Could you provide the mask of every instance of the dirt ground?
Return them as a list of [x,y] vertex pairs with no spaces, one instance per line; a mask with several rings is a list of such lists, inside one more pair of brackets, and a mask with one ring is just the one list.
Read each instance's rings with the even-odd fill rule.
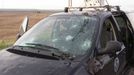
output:
[[9,12],[4,11],[0,11],[0,40],[11,40],[16,38],[16,37],[17,32],[18,34],[19,28],[25,16],[28,16],[29,18],[29,24],[30,26],[35,24],[40,20],[45,17],[53,13],[51,12],[45,12],[44,10],[44,12],[26,11],[27,12],[22,11],[18,12],[20,11],[13,11],[15,12],[11,11],[7,11]]

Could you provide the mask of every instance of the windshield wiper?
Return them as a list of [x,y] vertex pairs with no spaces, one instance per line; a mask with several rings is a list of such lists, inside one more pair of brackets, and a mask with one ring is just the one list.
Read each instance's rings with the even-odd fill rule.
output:
[[[8,49],[8,51],[19,54],[28,56],[32,57],[36,57],[50,59],[54,59],[59,60],[59,58],[58,57],[54,57],[51,52],[50,50],[45,50],[47,49],[40,51],[41,49],[29,46],[20,46],[16,45],[11,47]],[[33,49],[34,49],[34,50],[33,51]]]
[[59,57],[64,60],[66,59],[73,60],[74,58],[74,56],[68,53],[67,53],[60,51],[58,52],[54,51],[53,53],[52,51],[52,55],[58,57]]
[[32,46],[39,48],[37,47],[41,48],[46,49],[52,50],[50,49],[58,50],[60,49],[50,46],[41,44],[33,43],[25,43],[28,45],[34,45]]
[[71,59],[71,60],[75,57],[73,56],[68,53],[66,53],[57,48],[50,46],[41,44],[33,43],[25,43],[28,45],[34,45],[36,49],[36,47],[39,48],[37,47],[41,48],[40,47],[44,49],[51,50],[52,56],[57,57],[63,59]]

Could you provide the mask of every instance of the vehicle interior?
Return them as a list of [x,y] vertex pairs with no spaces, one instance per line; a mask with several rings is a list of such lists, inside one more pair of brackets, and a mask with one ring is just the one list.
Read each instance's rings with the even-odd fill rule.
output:
[[119,26],[121,32],[122,40],[128,50],[126,51],[127,53],[126,52],[127,56],[126,58],[127,60],[130,64],[130,65],[134,62],[133,59],[134,55],[133,57],[134,50],[133,52],[134,46],[133,48],[134,41],[133,32],[132,31],[132,27],[130,26],[132,26],[125,14],[122,12],[113,12],[115,18]]

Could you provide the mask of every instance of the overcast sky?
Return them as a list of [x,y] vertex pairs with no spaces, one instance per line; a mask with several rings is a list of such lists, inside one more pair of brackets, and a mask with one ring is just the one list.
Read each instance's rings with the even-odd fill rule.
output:
[[[68,6],[68,0],[0,0],[0,8],[6,9],[5,8],[20,9],[64,9],[64,7]],[[108,0],[109,4],[114,5],[119,5],[125,10],[134,10],[134,0]],[[73,0],[73,5],[76,6],[80,6],[82,1],[84,0]]]

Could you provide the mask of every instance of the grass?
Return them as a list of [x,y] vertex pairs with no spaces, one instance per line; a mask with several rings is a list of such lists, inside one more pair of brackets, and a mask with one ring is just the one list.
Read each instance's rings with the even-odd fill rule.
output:
[[0,49],[2,49],[10,46],[14,44],[13,43],[16,41],[14,40],[0,40]]

